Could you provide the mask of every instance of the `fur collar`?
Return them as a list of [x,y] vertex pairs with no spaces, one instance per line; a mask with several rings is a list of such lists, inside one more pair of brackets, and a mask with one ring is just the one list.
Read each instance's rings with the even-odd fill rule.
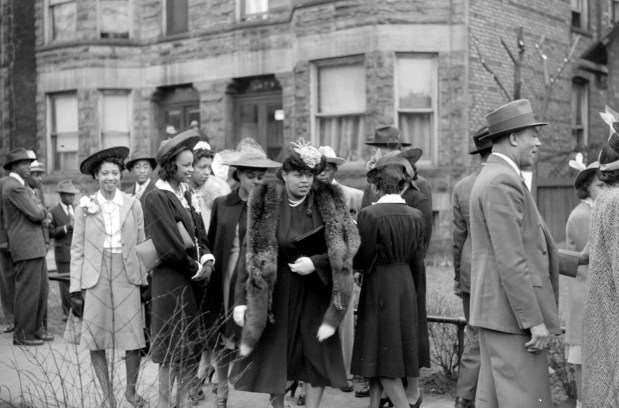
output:
[[[250,351],[254,349],[266,326],[267,320],[274,321],[271,312],[272,297],[277,275],[277,260],[278,252],[277,231],[280,207],[284,186],[281,182],[270,182],[257,186],[250,198],[248,210],[247,253],[246,257],[248,277],[246,282],[247,298],[247,307],[246,320],[242,334],[241,345]],[[350,304],[353,286],[352,260],[358,249],[360,242],[358,231],[346,206],[340,186],[316,183],[308,197],[310,211],[317,210],[323,219],[333,282],[331,303],[323,318],[323,323],[337,328]]]

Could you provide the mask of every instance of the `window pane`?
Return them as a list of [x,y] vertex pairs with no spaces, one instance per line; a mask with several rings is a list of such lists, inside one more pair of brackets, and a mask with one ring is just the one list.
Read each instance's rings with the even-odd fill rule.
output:
[[58,95],[53,98],[54,107],[53,108],[55,114],[54,119],[55,128],[52,132],[56,133],[62,133],[73,132],[77,133],[78,129],[78,117],[77,96],[74,94],[68,94],[66,95]]
[[51,135],[52,167],[55,170],[64,170],[75,169],[79,166],[78,153],[79,148],[78,125],[78,112],[77,97],[75,93],[68,94],[54,95],[51,98],[51,108],[49,113],[51,116]]
[[129,119],[128,94],[104,94],[102,99],[102,131],[112,131],[129,132]]
[[101,148],[103,149],[118,146],[125,146],[130,147],[130,134],[127,132],[103,132],[101,140]]
[[167,34],[172,34],[184,32],[188,31],[188,0],[166,0],[166,20]]
[[434,64],[434,59],[425,57],[402,57],[398,59],[398,79],[397,88],[399,109],[425,109],[432,108],[433,104],[433,96],[435,87]]
[[76,32],[76,17],[77,13],[76,4],[74,1],[50,6],[51,39],[57,41],[64,41],[74,39]]
[[433,113],[399,113],[399,127],[403,141],[411,143],[415,147],[420,147],[424,153],[424,157],[431,158],[433,149],[432,146],[432,141],[434,132],[433,125]]
[[128,38],[130,25],[129,18],[129,4],[127,0],[100,0],[100,10],[101,34],[101,38]]
[[363,65],[347,65],[343,66],[323,67],[319,69],[318,87],[319,99],[319,106],[318,111],[322,114],[331,114],[361,113],[366,111],[366,98],[365,69]]
[[351,161],[362,160],[364,147],[363,139],[365,135],[364,115],[356,115],[354,116],[322,117],[318,118],[319,140],[319,145],[327,145],[333,147],[337,155]]
[[268,0],[245,0],[245,15],[255,14],[259,14],[268,12]]

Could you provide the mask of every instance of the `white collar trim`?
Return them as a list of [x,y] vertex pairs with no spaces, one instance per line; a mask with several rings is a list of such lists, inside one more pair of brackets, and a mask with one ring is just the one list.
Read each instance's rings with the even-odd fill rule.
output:
[[[122,193],[117,189],[116,189],[114,198],[108,202],[111,202],[117,204],[118,206],[122,206],[123,204],[123,200]],[[103,204],[109,201],[102,195],[101,191],[98,191],[96,196],[99,204]]]
[[492,152],[491,154],[499,157],[506,161],[514,170],[519,176],[521,175],[521,171],[517,164],[509,157],[501,153],[497,152]]
[[[168,191],[173,193],[178,196],[168,181],[165,181],[161,179],[158,179],[154,186],[158,188],[158,189]],[[184,197],[187,187],[184,183],[180,183],[181,196]]]
[[398,194],[389,194],[382,196],[376,203],[376,204],[381,203],[396,203],[400,204],[402,203],[406,203],[406,201]]

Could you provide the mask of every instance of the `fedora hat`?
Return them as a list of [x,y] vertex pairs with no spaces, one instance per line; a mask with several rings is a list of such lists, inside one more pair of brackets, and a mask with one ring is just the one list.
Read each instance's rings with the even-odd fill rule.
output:
[[23,148],[15,149],[8,154],[6,162],[2,167],[6,170],[10,170],[13,164],[22,161],[29,161],[31,164],[36,158],[35,156],[33,159],[33,153],[29,154],[27,150]]
[[80,192],[80,190],[75,187],[75,186],[70,179],[66,179],[59,182],[58,182],[56,190],[57,193],[76,194]]
[[45,171],[44,164],[38,161],[39,160],[34,160],[31,164],[30,169],[31,173],[45,173]]
[[334,150],[331,146],[320,146],[318,149],[320,153],[324,156],[325,156],[327,163],[330,163],[339,166],[345,163],[346,159],[337,156]]
[[267,168],[276,168],[281,166],[281,163],[270,160],[259,144],[253,139],[248,137],[242,140],[238,145],[235,152],[232,153],[224,164],[229,166],[238,167]]
[[129,153],[129,148],[124,146],[119,146],[117,147],[113,147],[102,150],[91,155],[81,162],[80,167],[80,173],[88,175],[93,175],[95,167],[99,165],[103,160],[110,158],[119,158],[123,160],[126,159]]
[[476,147],[468,153],[472,155],[479,153],[492,148],[493,144],[491,139],[484,139],[489,133],[488,126],[484,126],[478,130],[473,136],[473,141]]
[[398,154],[398,156],[408,160],[411,165],[416,163],[422,155],[424,151],[420,148],[410,148],[412,149],[405,150]]
[[162,165],[164,160],[169,159],[165,156],[170,152],[181,146],[185,147],[191,150],[196,144],[200,138],[198,133],[194,129],[190,129],[178,134],[172,138],[167,140],[162,141],[160,145],[155,158],[158,164]]
[[479,139],[484,140],[493,140],[496,138],[531,127],[545,126],[548,123],[538,122],[535,121],[530,103],[527,99],[520,99],[508,103],[504,105],[492,112],[486,115],[486,120],[489,134]]
[[390,126],[385,126],[376,129],[374,135],[374,140],[368,140],[364,143],[370,146],[381,147],[396,148],[400,146],[410,146],[412,143],[406,143],[401,141],[400,136],[400,131],[396,127]]
[[597,172],[601,164],[597,161],[593,161],[595,162],[590,163],[586,168],[578,172],[578,173],[575,178],[574,183],[575,188],[578,189],[588,178],[591,174]]
[[143,160],[148,161],[150,164],[152,169],[155,169],[157,167],[157,163],[156,159],[141,149],[137,151],[132,153],[130,157],[129,156],[129,161],[126,162],[126,166],[129,171],[131,171],[133,167],[138,161]]

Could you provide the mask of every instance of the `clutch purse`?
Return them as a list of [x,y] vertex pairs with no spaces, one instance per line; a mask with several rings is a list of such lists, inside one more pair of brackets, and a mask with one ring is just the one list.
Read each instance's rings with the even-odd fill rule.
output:
[[[152,241],[152,237],[137,245],[136,248],[137,256],[144,271],[151,271],[161,263],[160,258]],[[177,224],[177,227],[181,236],[183,243],[185,249],[189,249],[194,248],[194,242],[183,224],[180,220]]]
[[327,251],[327,246],[324,233],[324,225],[317,228],[299,236],[300,237],[295,238],[294,243],[301,256],[311,256],[324,253]]

